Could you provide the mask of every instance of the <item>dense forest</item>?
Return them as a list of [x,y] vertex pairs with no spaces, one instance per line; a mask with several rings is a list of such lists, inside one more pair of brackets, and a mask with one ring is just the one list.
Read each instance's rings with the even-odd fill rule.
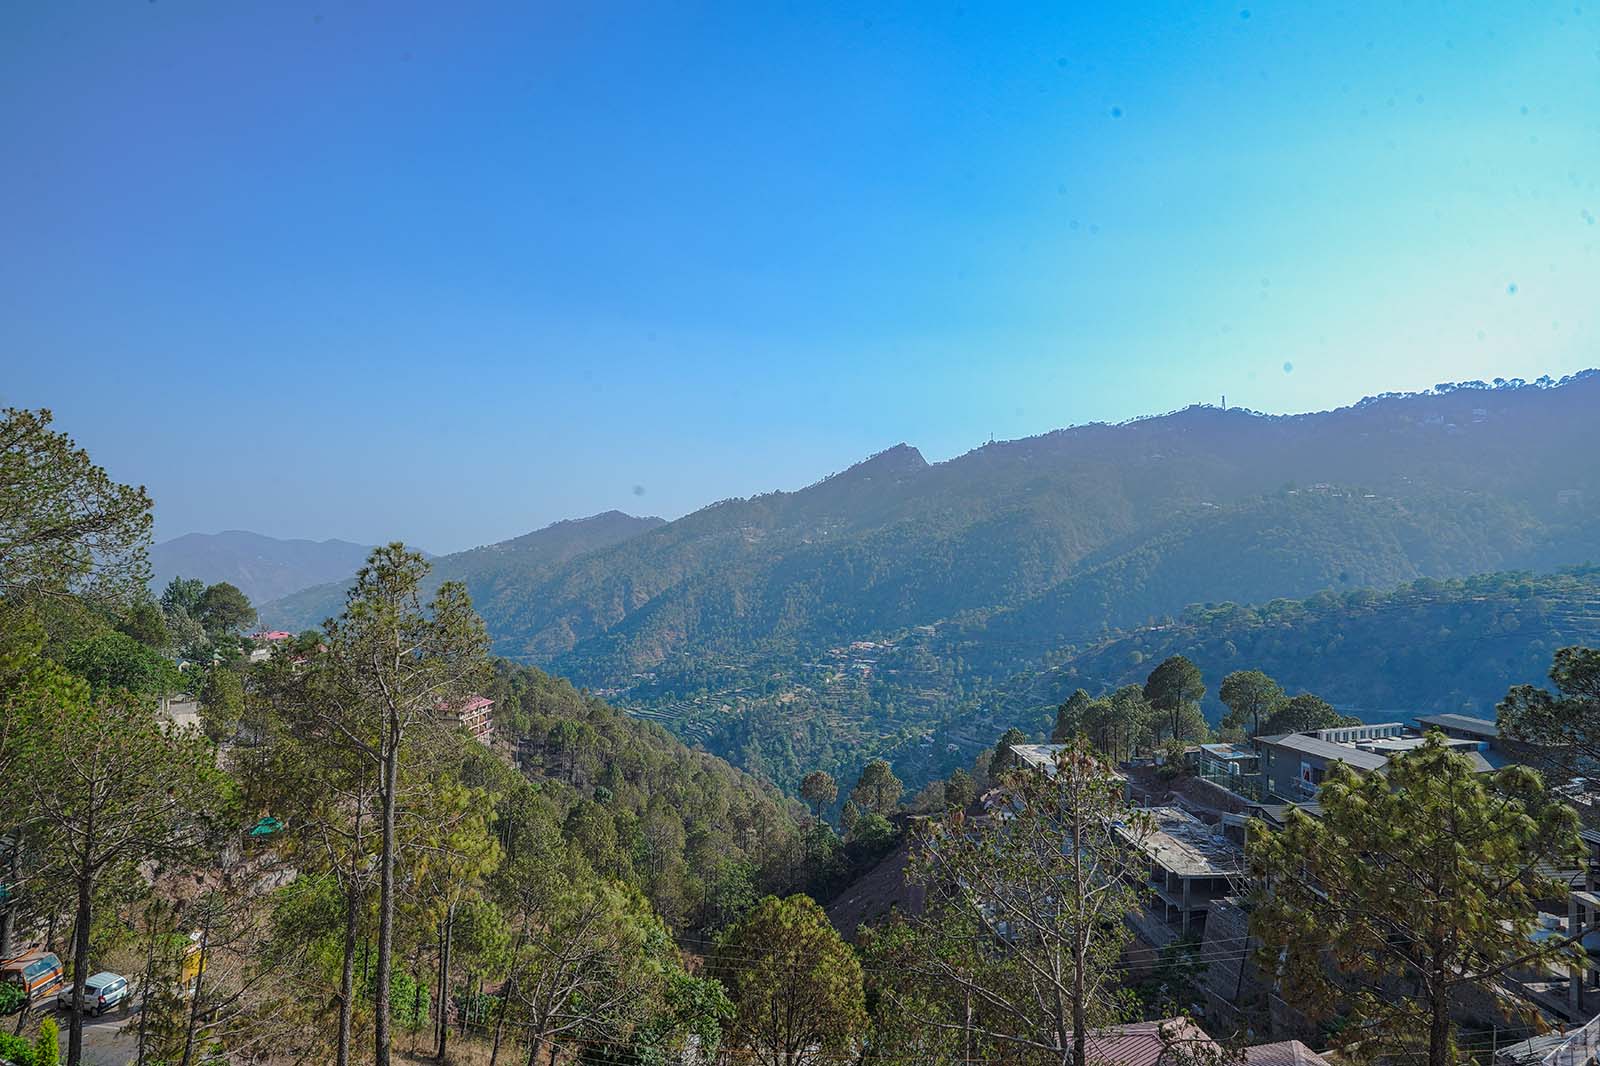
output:
[[[58,989],[84,1003],[92,973],[117,970],[136,988],[138,1022],[121,1031],[130,1059],[169,1066],[246,1061],[387,1063],[402,1043],[446,1061],[451,1038],[473,1041],[475,1057],[659,1064],[711,1053],[758,1023],[740,999],[744,954],[771,945],[749,916],[765,907],[810,922],[810,944],[858,976],[860,968],[816,906],[793,893],[831,894],[896,847],[900,785],[882,764],[856,790],[839,829],[765,783],[538,670],[491,657],[484,626],[460,584],[430,582],[426,558],[395,543],[372,551],[335,619],[300,634],[250,634],[258,612],[236,585],[174,576],[156,597],[147,585],[152,503],[143,489],[115,483],[42,412],[6,410],[0,426],[0,706],[0,773],[10,786],[0,824],[0,962],[64,972],[65,985],[0,980],[0,1059],[22,1066],[56,1063],[58,1028],[71,1066],[86,1056],[86,1011],[53,1011]],[[483,698],[494,700],[495,729],[474,740],[453,711]],[[702,957],[715,956],[723,981],[695,974]],[[846,1031],[858,1040],[865,1017],[849,1016]]]

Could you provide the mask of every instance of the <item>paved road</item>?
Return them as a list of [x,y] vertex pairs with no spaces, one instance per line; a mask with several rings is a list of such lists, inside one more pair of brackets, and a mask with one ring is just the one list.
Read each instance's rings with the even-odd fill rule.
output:
[[[135,1061],[137,1049],[137,1010],[131,1009],[125,1012],[117,1011],[102,1017],[85,1018],[83,1066],[127,1066]],[[56,1011],[53,1016],[60,1027],[60,1042],[62,1061],[66,1057],[69,1017],[65,1012]]]

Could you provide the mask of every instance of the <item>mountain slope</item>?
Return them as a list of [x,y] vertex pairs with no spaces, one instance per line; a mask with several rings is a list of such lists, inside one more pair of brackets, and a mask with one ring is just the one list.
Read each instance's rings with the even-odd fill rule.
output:
[[1441,387],[1426,394],[1378,397],[1335,411],[1283,417],[1201,406],[1121,425],[1089,425],[982,448],[934,465],[904,443],[804,489],[725,501],[650,531],[551,566],[507,565],[468,581],[500,654],[538,663],[786,784],[816,765],[848,775],[873,754],[887,753],[914,776],[928,754],[991,736],[986,691],[1015,674],[1043,667],[1062,646],[1180,611],[1189,603],[1304,596],[1323,588],[1388,587],[1422,577],[1457,577],[1490,569],[1546,569],[1600,558],[1600,465],[1585,460],[1600,449],[1600,374],[1591,371],[1558,384]]
[[496,722],[509,735],[520,738],[520,765],[559,811],[567,835],[597,868],[639,887],[662,916],[676,929],[708,936],[714,910],[716,870],[728,863],[748,864],[760,891],[790,892],[795,875],[792,850],[799,833],[800,804],[715,756],[691,749],[659,727],[632,718],[538,670],[498,660],[493,681],[482,690],[495,701]]
[[[585,553],[618,543],[666,524],[661,518],[632,516],[612,510],[588,518],[562,521],[513,539],[433,559],[434,569],[428,580],[428,592],[447,580],[465,581],[476,602],[491,601],[502,587],[532,580]],[[351,579],[365,556],[321,584],[258,606],[265,624],[296,630],[315,626],[339,612]]]
[[[486,606],[501,651],[531,657],[593,684],[654,666],[679,649],[742,651],[752,639],[811,643],[851,639],[1028,600],[1142,540],[1160,555],[1156,537],[1174,518],[1199,509],[1236,507],[1292,484],[1341,486],[1361,499],[1372,493],[1389,507],[1437,514],[1406,532],[1378,521],[1348,522],[1342,538],[1330,536],[1323,568],[1336,575],[1373,545],[1360,527],[1393,540],[1397,557],[1369,578],[1388,581],[1523,563],[1568,518],[1556,501],[1565,489],[1592,500],[1600,491],[1596,468],[1571,461],[1600,442],[1591,410],[1600,405],[1600,377],[1587,377],[1553,389],[1463,390],[1436,396],[1386,398],[1341,411],[1284,418],[1202,407],[1122,426],[1092,426],[987,447],[931,466],[905,445],[807,489],[721,503],[672,524],[654,536],[586,558],[542,582],[525,582]],[[1188,602],[1186,591],[1157,589],[1140,609],[1175,610]],[[1473,529],[1481,515],[1493,521],[1493,536]],[[1262,588],[1264,596],[1306,591]]]
[[232,530],[214,534],[191,533],[152,546],[150,553],[153,574],[152,586],[158,594],[173,577],[199,578],[208,584],[225,581],[238,587],[257,604],[355,571],[364,561],[371,547],[338,540],[280,539],[242,530]]
[[1223,675],[1237,669],[1263,669],[1292,692],[1310,691],[1369,721],[1406,719],[1425,712],[1457,711],[1492,718],[1495,705],[1511,685],[1543,680],[1555,649],[1574,644],[1600,645],[1600,565],[1541,575],[1513,571],[1446,581],[1422,579],[1386,592],[1362,590],[1247,606],[1232,604],[1189,608],[1177,622],[1123,632],[1072,649],[1050,670],[1014,679],[998,691],[1003,718],[1037,725],[1076,687],[1096,693],[1144,680],[1153,664],[1172,654],[1185,654],[1199,666],[1207,682],[1206,708],[1213,718],[1223,710],[1215,695]]

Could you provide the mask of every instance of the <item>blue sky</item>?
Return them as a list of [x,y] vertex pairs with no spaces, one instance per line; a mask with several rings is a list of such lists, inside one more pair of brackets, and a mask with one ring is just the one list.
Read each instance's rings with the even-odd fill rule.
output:
[[0,402],[46,407],[118,477],[150,486],[161,537],[226,528],[458,549],[612,507],[673,517],[719,498],[802,485],[902,439],[937,461],[983,442],[1218,399],[1273,412],[1317,409],[1446,380],[1568,373],[1600,362],[1600,4],[1094,5],[866,5],[160,3],[8,6],[0,14]]

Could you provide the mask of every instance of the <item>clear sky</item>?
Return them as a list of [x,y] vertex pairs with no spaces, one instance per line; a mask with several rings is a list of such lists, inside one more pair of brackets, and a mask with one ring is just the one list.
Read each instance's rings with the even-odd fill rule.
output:
[[119,478],[146,483],[157,500],[158,536],[241,527],[281,536],[405,539],[444,552],[612,507],[673,517],[719,498],[802,485],[902,439],[936,460],[1000,439],[1219,399],[1271,412],[1315,409],[1446,380],[1563,374],[1600,362],[1600,3],[1166,4],[865,4],[227,3],[162,0],[153,3],[5,4],[0,19],[0,402],[46,407]]

